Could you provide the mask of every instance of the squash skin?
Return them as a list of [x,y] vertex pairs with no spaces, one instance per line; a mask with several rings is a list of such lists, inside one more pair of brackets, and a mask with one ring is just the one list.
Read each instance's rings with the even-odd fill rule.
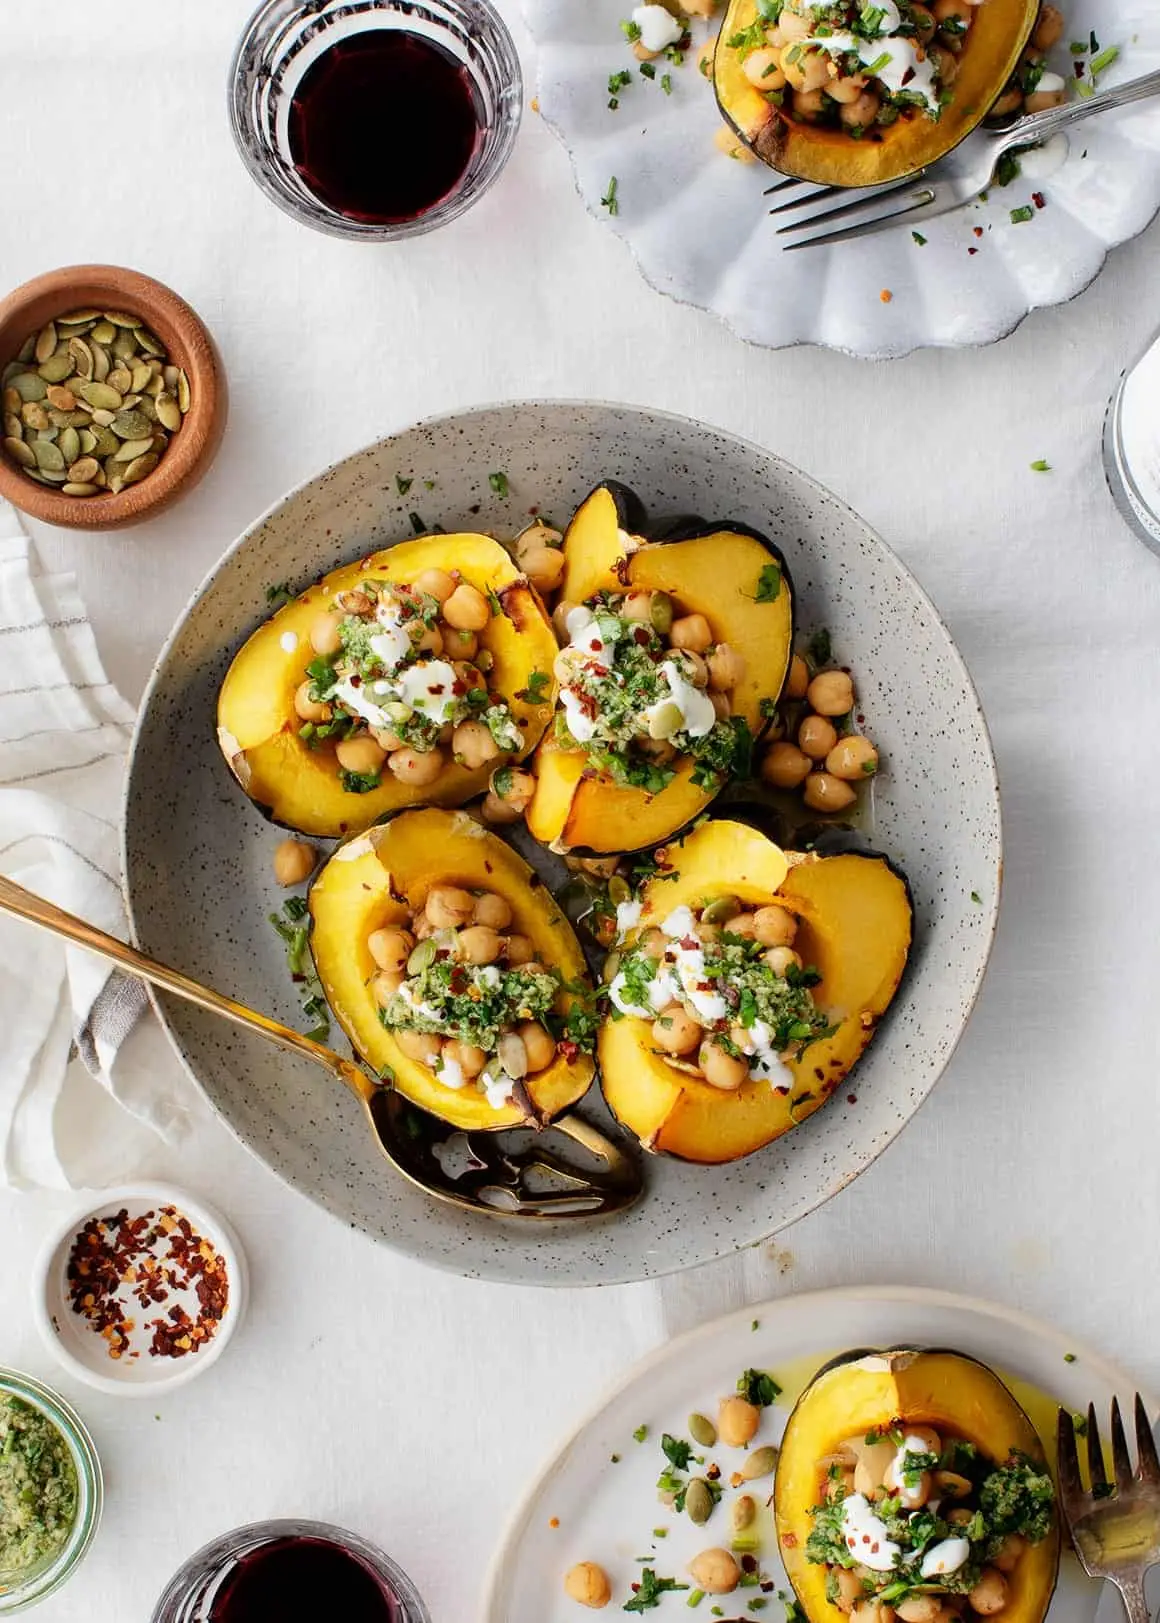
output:
[[[367,984],[376,969],[366,943],[371,930],[399,922],[423,903],[432,884],[450,882],[500,893],[513,909],[513,927],[533,940],[538,958],[569,981],[589,979],[582,951],[571,927],[542,883],[510,847],[462,811],[431,807],[407,811],[342,843],[324,866],[309,891],[312,953],[330,1008],[355,1049],[376,1072],[390,1066],[398,1091],[419,1107],[465,1131],[488,1130],[529,1124],[516,1102],[495,1110],[474,1086],[456,1090],[443,1085],[429,1068],[405,1055],[379,1019],[377,1006]],[[593,1057],[581,1054],[572,1062],[559,1055],[526,1087],[538,1120],[545,1123],[573,1104],[587,1091],[595,1071]],[[573,1001],[564,993],[561,1008]]]
[[[825,1567],[808,1562],[804,1551],[811,1526],[809,1510],[817,1501],[817,1461],[844,1439],[899,1420],[945,1428],[975,1444],[984,1456],[999,1465],[1016,1449],[1046,1470],[1044,1450],[1034,1426],[997,1374],[971,1356],[947,1349],[900,1349],[848,1352],[824,1366],[805,1390],[791,1414],[781,1446],[775,1483],[774,1512],[779,1548],[788,1578],[809,1623],[844,1623],[844,1614],[825,1597]],[[1001,1615],[1005,1623],[1043,1623],[1054,1591],[1061,1549],[1058,1510],[1050,1534],[1039,1544],[1028,1547],[1009,1579],[1010,1598]]]
[[767,1081],[750,1081],[729,1095],[671,1066],[653,1050],[649,1023],[630,1016],[604,1023],[597,1042],[603,1089],[609,1108],[648,1150],[701,1164],[721,1164],[755,1152],[795,1127],[823,1105],[860,1057],[901,981],[910,946],[913,913],[905,880],[878,854],[847,852],[832,857],[784,852],[753,827],[721,817],[708,820],[667,851],[677,879],[654,879],[643,888],[641,919],[634,936],[656,924],[681,903],[701,903],[717,895],[730,895],[755,906],[775,901],[796,913],[800,921],[797,951],[823,974],[815,995],[821,1007],[844,1011],[836,1033],[815,1043],[791,1067],[796,1081],[786,1094],[778,1094]]
[[[699,611],[708,619],[716,640],[727,642],[745,658],[745,677],[733,692],[734,714],[742,716],[756,740],[768,725],[761,703],[779,698],[793,654],[794,592],[783,557],[767,538],[743,525],[708,526],[697,520],[686,521],[661,539],[626,547],[625,540],[637,539],[626,527],[626,520],[644,521],[643,509],[630,491],[610,483],[599,487],[582,503],[564,537],[566,567],[561,598],[581,604],[599,591],[654,590],[673,594],[686,612]],[[616,783],[589,765],[583,751],[563,751],[550,735],[540,744],[535,763],[537,789],[527,812],[527,826],[537,840],[554,848],[598,854],[636,851],[662,843],[703,813],[719,791],[702,789],[692,782],[695,764],[689,757],[677,764],[675,776],[658,795]],[[780,572],[781,588],[772,602],[756,603],[755,592],[762,569],[773,564]]]
[[845,131],[799,123],[767,101],[742,73],[740,52],[726,43],[734,34],[751,26],[758,16],[757,0],[730,0],[714,55],[713,78],[719,109],[727,124],[762,161],[778,172],[823,185],[855,187],[870,186],[910,175],[946,154],[982,121],[1015,69],[1038,14],[1038,0],[990,0],[977,8],[954,84],[954,99],[933,122],[919,109],[880,131],[881,140],[855,140]]
[[[355,588],[367,575],[407,584],[428,568],[458,570],[466,581],[498,596],[505,612],[492,618],[479,640],[495,657],[492,683],[524,726],[524,757],[535,747],[549,721],[556,688],[550,677],[557,644],[541,600],[504,549],[488,536],[463,534],[429,537],[400,543],[328,574],[262,624],[237,653],[223,683],[218,700],[218,740],[230,770],[248,796],[270,820],[303,833],[332,838],[359,831],[385,816],[414,804],[460,805],[486,790],[490,767],[470,771],[452,763],[432,788],[406,786],[385,770],[380,787],[361,795],[342,789],[331,752],[314,753],[300,737],[292,698],[311,656],[309,628],[340,592]],[[542,700],[532,705],[516,697],[534,670],[548,674]],[[298,638],[297,648],[287,653],[279,640],[289,632]]]

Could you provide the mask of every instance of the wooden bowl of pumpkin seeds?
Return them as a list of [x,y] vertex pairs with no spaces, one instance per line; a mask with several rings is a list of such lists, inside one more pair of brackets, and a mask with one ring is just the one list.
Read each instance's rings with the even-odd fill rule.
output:
[[188,491],[206,471],[219,445],[227,414],[226,382],[212,339],[197,314],[173,290],[139,273],[111,266],[78,266],[51,272],[21,286],[0,303],[0,401],[4,417],[0,446],[0,493],[28,515],[54,525],[91,530],[122,528],[150,517]]

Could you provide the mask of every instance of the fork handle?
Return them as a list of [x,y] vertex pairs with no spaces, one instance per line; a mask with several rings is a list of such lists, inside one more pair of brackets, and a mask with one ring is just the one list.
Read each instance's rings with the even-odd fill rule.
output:
[[1044,141],[1056,133],[1091,116],[1160,94],[1160,69],[1083,99],[1048,109],[1021,119],[1010,131],[1011,139],[1005,148]]
[[1122,1596],[1129,1623],[1151,1623],[1150,1612],[1146,1601],[1142,1576],[1137,1578],[1113,1579]]

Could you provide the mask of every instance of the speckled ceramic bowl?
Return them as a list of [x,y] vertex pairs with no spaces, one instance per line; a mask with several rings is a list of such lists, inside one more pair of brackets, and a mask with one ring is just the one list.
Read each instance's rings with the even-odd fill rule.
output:
[[[268,914],[277,903],[270,862],[278,836],[231,781],[214,739],[215,693],[235,650],[266,613],[266,587],[283,579],[300,588],[328,569],[411,533],[411,511],[428,524],[513,534],[533,508],[562,520],[600,477],[615,476],[636,489],[654,514],[689,512],[749,522],[767,532],[787,556],[806,629],[826,625],[858,678],[861,711],[886,763],[874,786],[872,840],[904,868],[913,889],[918,927],[908,978],[849,1089],[775,1146],[728,1167],[699,1168],[663,1159],[649,1161],[647,1196],[625,1216],[597,1224],[522,1225],[464,1214],[426,1199],[388,1171],[354,1100],[319,1071],[187,1005],[157,999],[176,1048],[218,1113],[265,1164],[343,1221],[418,1259],[472,1276],[539,1284],[615,1283],[695,1266],[777,1232],[847,1185],[894,1138],[938,1080],[971,1012],[992,943],[1001,871],[1000,817],[995,767],[984,720],[967,671],[934,607],[898,560],[853,512],[804,475],[755,445],[685,419],[627,406],[596,403],[529,402],[480,408],[419,425],[353,455],[284,499],[238,541],[196,595],[162,652],[142,709],[129,772],[124,865],[134,934],[143,949],[293,1024],[297,1002]],[[506,471],[510,495],[494,494],[488,475]]]

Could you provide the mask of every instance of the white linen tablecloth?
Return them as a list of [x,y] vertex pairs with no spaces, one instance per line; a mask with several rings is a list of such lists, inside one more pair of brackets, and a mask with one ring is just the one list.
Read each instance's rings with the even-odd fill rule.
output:
[[[42,0],[5,8],[0,77],[7,157],[0,174],[4,282],[85,258],[132,264],[179,287],[214,328],[231,379],[231,428],[205,485],[161,520],[120,536],[88,537],[36,530],[45,565],[75,570],[110,677],[135,699],[162,638],[196,583],[240,529],[287,488],[359,444],[425,414],[498,398],[543,394],[623,398],[690,414],[755,438],[816,475],[861,510],[916,571],[944,612],[979,684],[994,734],[1006,798],[1007,880],[1000,938],[978,1012],[942,1085],[895,1146],[848,1191],[767,1247],[667,1283],[586,1293],[513,1291],[427,1273],[344,1231],[280,1185],[206,1117],[181,1155],[158,1154],[155,1168],[215,1200],[235,1221],[254,1265],[251,1316],[219,1368],[158,1405],[101,1397],[58,1380],[93,1424],[110,1488],[104,1530],[81,1575],[37,1614],[47,1623],[145,1617],[165,1578],[200,1541],[244,1519],[293,1512],[344,1521],[383,1543],[413,1574],[439,1623],[470,1623],[485,1566],[519,1490],[556,1441],[635,1356],[667,1335],[747,1298],[828,1284],[901,1281],[974,1291],[1050,1317],[1160,1386],[1160,1323],[1153,1277],[1160,1214],[1153,1012],[1160,978],[1160,880],[1153,827],[1160,798],[1160,565],[1122,527],[1104,490],[1098,450],[1102,410],[1121,367],[1159,320],[1155,229],[1114,255],[1101,280],[1069,308],[1039,314],[1002,345],[871,366],[815,350],[747,351],[711,319],[646,289],[623,247],[581,208],[564,154],[531,112],[502,182],[457,226],[391,249],[342,244],[294,226],[255,191],[233,153],[224,112],[225,75],[247,0]],[[1,1196],[0,1360],[57,1379],[25,1308],[30,1262],[61,1197]],[[106,138],[113,107],[118,126],[142,131],[142,157],[115,161]],[[502,0],[523,47],[514,0]]]

